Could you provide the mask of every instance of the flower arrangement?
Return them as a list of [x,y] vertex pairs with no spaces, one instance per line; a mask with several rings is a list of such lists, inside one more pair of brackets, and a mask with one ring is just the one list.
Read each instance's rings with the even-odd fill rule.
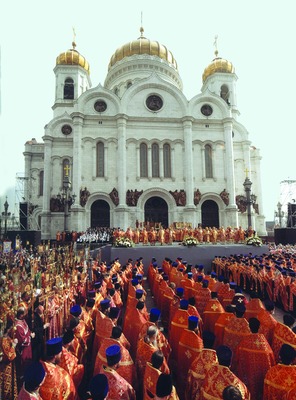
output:
[[191,236],[186,236],[183,241],[182,244],[185,246],[194,246],[198,245],[199,242],[198,241],[195,237]]
[[132,247],[134,246],[134,242],[130,239],[125,237],[120,237],[116,239],[115,243],[115,247]]
[[257,235],[253,235],[253,236],[247,238],[245,242],[247,245],[251,245],[259,247],[262,245],[262,241]]

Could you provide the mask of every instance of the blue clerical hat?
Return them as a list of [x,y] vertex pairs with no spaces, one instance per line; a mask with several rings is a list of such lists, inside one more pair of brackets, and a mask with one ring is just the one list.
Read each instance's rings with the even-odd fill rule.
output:
[[150,313],[150,320],[151,322],[155,322],[158,321],[158,320],[160,316],[160,310],[156,308],[151,308]]
[[193,316],[193,315],[188,317],[188,328],[189,330],[193,330],[197,328],[199,319],[198,318],[197,316]]
[[62,337],[58,337],[50,339],[46,343],[46,353],[48,357],[52,357],[58,354],[62,351]]
[[82,310],[80,306],[81,305],[76,304],[70,308],[70,314],[71,314],[77,317],[81,314]]
[[28,366],[25,370],[24,375],[24,380],[26,388],[30,390],[31,391],[35,389],[40,385],[43,380],[45,376],[45,370],[42,363],[39,360],[38,362],[34,362],[29,365]]
[[110,345],[106,350],[106,355],[107,361],[109,366],[112,366],[116,364],[120,361],[121,357],[121,350],[119,345]]
[[100,302],[100,306],[102,310],[105,310],[109,308],[110,306],[110,299],[106,299],[108,298],[104,299],[101,301]]
[[180,308],[184,310],[187,310],[188,308],[189,303],[188,302],[186,299],[181,299],[180,304]]
[[143,296],[144,292],[142,289],[136,289],[136,299],[139,299]]
[[109,389],[108,380],[105,374],[96,374],[91,380],[89,386],[89,392],[91,393],[92,399],[97,400],[104,400],[106,397],[108,393]]
[[88,291],[87,296],[89,298],[95,298],[96,294],[95,290],[90,290],[92,291]]

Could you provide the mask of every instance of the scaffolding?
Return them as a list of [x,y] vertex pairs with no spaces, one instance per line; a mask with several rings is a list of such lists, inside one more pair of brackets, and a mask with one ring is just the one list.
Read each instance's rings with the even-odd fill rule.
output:
[[17,173],[16,176],[15,197],[16,201],[15,206],[15,212],[17,217],[18,225],[20,230],[30,230],[34,229],[40,230],[39,222],[33,215],[33,207],[31,202],[32,192],[32,177],[26,177],[24,173]]
[[294,208],[296,199],[296,180],[287,179],[280,182],[280,199],[281,209],[283,210],[282,215],[282,217],[285,222],[282,226],[294,226],[295,217],[296,217]]

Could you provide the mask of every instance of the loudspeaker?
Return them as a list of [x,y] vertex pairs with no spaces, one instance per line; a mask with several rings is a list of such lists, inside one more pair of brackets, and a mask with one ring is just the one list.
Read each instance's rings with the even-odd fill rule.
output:
[[28,204],[27,202],[23,202],[19,204],[19,211],[20,229],[23,230],[27,230],[28,228]]

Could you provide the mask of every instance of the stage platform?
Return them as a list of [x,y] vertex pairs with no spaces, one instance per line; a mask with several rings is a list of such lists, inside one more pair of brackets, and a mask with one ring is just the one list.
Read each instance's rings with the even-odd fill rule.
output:
[[258,247],[240,244],[232,244],[200,245],[193,247],[188,247],[175,243],[173,245],[159,246],[161,245],[150,246],[136,245],[131,248],[122,248],[109,245],[98,248],[91,251],[91,254],[94,259],[98,255],[102,261],[106,261],[108,263],[118,257],[122,265],[130,258],[134,261],[143,256],[143,261],[146,273],[149,263],[154,256],[159,264],[160,264],[165,257],[169,257],[174,261],[177,257],[181,257],[189,263],[194,264],[200,264],[204,265],[206,271],[211,271],[211,264],[215,256],[229,256],[232,254],[249,254],[256,255],[269,254],[269,250],[267,245],[263,245]]

